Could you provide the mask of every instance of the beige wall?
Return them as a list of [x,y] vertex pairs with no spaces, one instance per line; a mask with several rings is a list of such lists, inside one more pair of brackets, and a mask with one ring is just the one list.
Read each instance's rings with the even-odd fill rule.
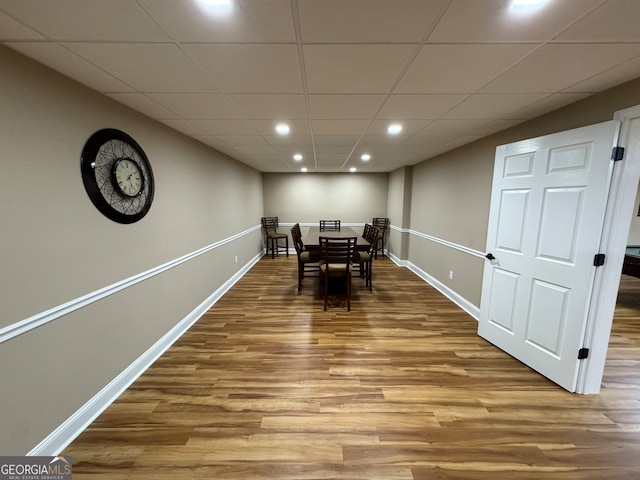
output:
[[[0,344],[0,413],[0,451],[4,456],[28,452],[260,252],[260,230],[253,230],[263,213],[262,174],[71,81],[7,49],[0,46],[0,190],[2,197],[0,224],[2,229],[0,255],[0,328],[10,326],[102,288],[154,268],[239,233],[249,231],[246,235],[182,264]],[[149,156],[156,182],[156,195],[149,214],[139,222],[126,226],[107,219],[94,207],[85,192],[80,173],[80,153],[89,135],[104,127],[118,128],[133,136]]]
[[384,173],[295,173],[291,174],[271,173],[263,173],[264,211],[266,216],[278,216],[281,223],[316,223],[321,219],[339,219],[344,223],[369,223],[373,217],[387,217],[388,174]]
[[408,254],[409,237],[409,233],[404,231],[410,227],[411,204],[412,191],[411,193],[413,168],[409,166],[395,170],[389,174],[388,215],[392,228],[388,233],[386,243],[387,250],[393,255],[399,259],[406,259]]
[[[640,78],[543,116],[414,166],[413,173],[410,228],[415,231],[482,252],[485,248],[495,148],[503,144],[610,120],[616,111],[640,104]],[[483,260],[454,248],[436,245],[430,240],[412,234],[407,260],[479,308],[482,283]],[[447,277],[452,269],[455,275],[452,281]]]

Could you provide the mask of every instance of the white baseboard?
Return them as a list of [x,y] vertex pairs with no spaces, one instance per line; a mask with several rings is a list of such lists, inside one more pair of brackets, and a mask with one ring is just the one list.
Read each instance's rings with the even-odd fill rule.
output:
[[401,260],[394,255],[387,252],[387,256],[400,266],[406,267],[448,298],[471,316],[478,321],[480,314],[479,307],[474,305],[456,292],[433,277],[410,262],[405,260]]
[[109,406],[139,377],[176,341],[250,269],[263,255],[258,254],[219,288],[129,366],[29,452],[27,456],[57,456]]

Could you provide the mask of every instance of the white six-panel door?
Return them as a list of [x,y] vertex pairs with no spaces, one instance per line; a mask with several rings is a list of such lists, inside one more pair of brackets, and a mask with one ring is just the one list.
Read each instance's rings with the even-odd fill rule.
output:
[[611,154],[618,121],[604,123],[497,147],[496,154],[486,250],[496,258],[485,263],[478,334],[569,391],[575,391],[579,364],[578,352],[582,346],[595,272],[594,255],[598,253],[613,165]]

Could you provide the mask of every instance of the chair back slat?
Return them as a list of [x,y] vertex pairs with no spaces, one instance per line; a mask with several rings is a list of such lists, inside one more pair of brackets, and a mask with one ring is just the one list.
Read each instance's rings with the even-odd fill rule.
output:
[[320,231],[340,231],[341,227],[341,221],[339,220],[321,220],[320,219],[319,224]]
[[333,264],[337,264],[344,263],[345,265],[350,264],[353,260],[357,242],[357,237],[326,237],[320,236],[319,238],[322,257],[326,263]]
[[384,234],[389,227],[389,218],[377,217],[373,217],[372,222],[373,226],[380,229]]
[[381,238],[382,233],[380,229],[375,227],[372,227],[369,232],[369,236],[365,239],[370,243],[369,252],[372,256],[373,255],[377,247],[379,238]]
[[379,217],[373,217],[372,222],[373,226],[379,229],[380,231],[377,242],[376,241],[377,247],[375,250],[375,255],[377,259],[377,252],[380,251],[384,256],[384,249],[386,241],[386,237],[388,236],[388,232],[390,228],[390,222],[389,218]]
[[304,245],[302,239],[301,231],[298,223],[293,228],[291,228],[291,233],[294,245],[295,248],[298,255],[302,253],[304,249]]

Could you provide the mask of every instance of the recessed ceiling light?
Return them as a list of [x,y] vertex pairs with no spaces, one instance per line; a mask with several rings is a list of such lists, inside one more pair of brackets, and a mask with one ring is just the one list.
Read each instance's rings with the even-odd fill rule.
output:
[[356,172],[356,168],[355,167],[351,167],[350,170],[350,172]]
[[402,125],[398,124],[390,124],[388,128],[388,133],[392,135],[395,135],[401,132],[402,130]]
[[532,6],[539,5],[545,2],[547,0],[512,0],[511,5],[514,6]]
[[197,0],[200,5],[205,12],[216,16],[225,15],[229,14],[233,9],[233,5],[232,0]]
[[301,172],[306,172],[308,171],[307,167],[302,167],[301,170]]
[[293,157],[294,160],[297,161],[301,161],[303,158],[304,157],[300,154],[295,154]]
[[548,1],[546,0],[511,0],[510,7],[512,11],[524,13],[539,9],[541,7]]
[[289,125],[285,124],[277,124],[275,128],[277,133],[281,135],[285,135],[289,134],[290,130],[290,129]]
[[369,161],[371,157],[369,154],[364,154],[362,155],[361,156],[361,160],[365,161]]

